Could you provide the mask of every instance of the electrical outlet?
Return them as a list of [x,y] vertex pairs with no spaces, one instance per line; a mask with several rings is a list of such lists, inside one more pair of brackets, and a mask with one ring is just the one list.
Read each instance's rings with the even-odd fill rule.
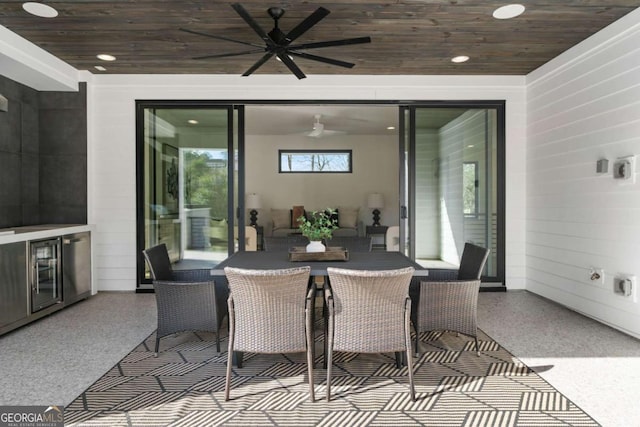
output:
[[629,275],[616,275],[613,280],[613,290],[615,294],[626,297],[631,297],[635,303],[637,294],[636,287],[636,283],[635,276]]
[[619,180],[619,183],[625,183],[635,184],[635,174],[636,160],[634,155],[629,155],[631,156],[621,157],[616,160],[613,165],[613,175],[614,179]]

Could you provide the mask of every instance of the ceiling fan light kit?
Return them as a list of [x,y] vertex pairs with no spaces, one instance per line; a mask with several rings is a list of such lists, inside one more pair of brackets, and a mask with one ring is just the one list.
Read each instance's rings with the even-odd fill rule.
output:
[[267,33],[249,14],[240,3],[235,3],[231,6],[262,40],[266,44],[264,46],[184,28],[180,28],[181,31],[253,47],[254,49],[237,52],[201,56],[193,59],[209,59],[263,53],[262,57],[241,75],[248,76],[252,74],[274,56],[282,62],[299,80],[307,77],[294,61],[292,57],[297,57],[351,69],[356,64],[309,53],[305,50],[327,47],[341,46],[355,44],[371,43],[370,36],[299,44],[291,44],[330,13],[328,9],[320,7],[290,31],[285,34],[279,27],[279,20],[284,15],[285,10],[279,7],[271,7],[266,11],[274,21],[274,28]]
[[344,131],[332,130],[326,129],[324,124],[320,122],[321,116],[320,114],[316,114],[314,123],[311,131],[305,134],[307,137],[318,138],[329,136],[344,134]]

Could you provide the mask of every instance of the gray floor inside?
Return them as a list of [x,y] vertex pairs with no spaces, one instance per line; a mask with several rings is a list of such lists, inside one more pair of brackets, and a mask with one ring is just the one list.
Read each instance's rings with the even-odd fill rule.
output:
[[[479,325],[487,333],[524,362],[604,426],[640,426],[640,341],[526,291],[512,291],[504,293],[479,293]],[[155,328],[155,303],[154,294],[100,293],[95,296],[55,314],[0,337],[0,405],[67,405],[152,332]]]

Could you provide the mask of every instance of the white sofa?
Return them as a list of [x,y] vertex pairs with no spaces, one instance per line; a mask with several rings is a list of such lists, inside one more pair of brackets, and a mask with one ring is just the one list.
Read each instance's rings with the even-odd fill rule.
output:
[[[293,234],[299,234],[300,230],[292,221],[292,209],[271,209],[271,218],[264,227],[264,236],[283,237]],[[364,224],[358,219],[359,208],[337,207],[338,224],[338,228],[333,231],[333,236],[364,236]],[[306,212],[308,215],[310,212]]]

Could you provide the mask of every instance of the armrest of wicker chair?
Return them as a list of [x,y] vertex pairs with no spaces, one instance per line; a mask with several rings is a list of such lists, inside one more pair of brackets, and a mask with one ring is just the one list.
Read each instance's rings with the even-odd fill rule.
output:
[[458,332],[473,337],[476,344],[476,350],[478,350],[477,335],[477,303],[480,284],[480,280],[452,280],[450,281],[424,281],[420,283],[418,304],[412,315],[412,319],[416,333],[416,354],[418,350],[419,332],[424,331],[441,330]]
[[219,310],[214,281],[190,282],[162,281],[157,280],[153,282],[156,296],[158,322],[157,326],[155,352],[158,353],[160,338],[174,333],[186,331],[210,331],[217,334],[217,349],[219,353],[219,330],[222,322],[223,314]]
[[227,299],[229,295],[228,287],[225,280],[221,279],[214,280],[214,278],[211,274],[211,269],[193,269],[189,270],[172,270],[172,279],[177,282],[214,282],[215,284],[216,306],[220,324],[223,318],[227,315],[228,311],[227,306]]

